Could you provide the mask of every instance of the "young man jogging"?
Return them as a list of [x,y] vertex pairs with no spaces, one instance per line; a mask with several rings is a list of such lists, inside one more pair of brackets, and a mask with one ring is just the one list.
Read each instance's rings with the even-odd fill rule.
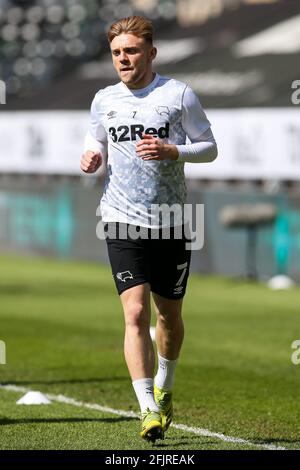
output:
[[[153,45],[153,30],[151,22],[144,17],[134,16],[119,20],[111,25],[108,35],[114,66],[120,78],[119,83],[99,91],[92,102],[90,125],[85,144],[85,152],[81,161],[81,169],[87,173],[95,173],[108,153],[105,188],[101,203],[102,220],[108,233],[107,240],[108,252],[114,278],[124,311],[125,325],[124,353],[127,365],[141,410],[142,424],[141,436],[151,442],[163,437],[171,422],[173,415],[172,392],[175,369],[184,337],[184,327],[181,313],[190,265],[190,251],[186,246],[186,232],[179,238],[175,233],[177,228],[183,228],[184,219],[172,214],[172,207],[181,208],[183,214],[186,193],[184,175],[184,162],[212,162],[217,157],[217,147],[206,116],[196,95],[186,84],[154,73],[151,65],[158,51]],[[151,292],[157,317],[156,330],[156,340],[158,356],[158,370],[154,379],[155,354],[149,331],[151,315],[150,297]],[[162,217],[154,208],[163,206],[170,217]],[[167,226],[169,231],[167,239],[163,232]]]

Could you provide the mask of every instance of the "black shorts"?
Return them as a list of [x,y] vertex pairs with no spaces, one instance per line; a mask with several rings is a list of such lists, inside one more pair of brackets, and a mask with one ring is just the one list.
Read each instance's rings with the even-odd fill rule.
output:
[[[165,229],[147,229],[120,223],[109,222],[105,224],[106,239],[112,272],[119,295],[126,290],[131,287],[145,283],[149,283],[152,292],[156,293],[163,297],[171,299],[179,299],[183,297],[185,293],[190,266],[191,252],[186,246],[190,239],[183,227],[171,227],[170,231]],[[136,235],[141,230],[144,235],[135,239],[128,229],[132,226]]]

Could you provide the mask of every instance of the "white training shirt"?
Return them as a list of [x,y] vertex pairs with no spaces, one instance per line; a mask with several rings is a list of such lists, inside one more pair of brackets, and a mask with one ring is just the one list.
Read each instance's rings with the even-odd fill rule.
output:
[[[97,140],[101,154],[108,153],[106,180],[100,207],[103,222],[121,222],[148,227],[156,228],[163,225],[157,216],[157,207],[165,204],[169,206],[177,205],[184,206],[186,195],[184,168],[185,161],[196,162],[212,161],[216,156],[216,146],[210,128],[210,124],[197,97],[190,87],[179,81],[157,75],[146,88],[134,90],[130,89],[122,82],[99,91],[95,96],[91,108],[91,117],[88,135]],[[178,160],[144,161],[136,152],[136,145],[143,133],[151,134],[167,143],[177,145],[179,156]],[[85,149],[96,150],[89,144],[87,139]],[[176,221],[172,220],[166,225],[177,225]]]

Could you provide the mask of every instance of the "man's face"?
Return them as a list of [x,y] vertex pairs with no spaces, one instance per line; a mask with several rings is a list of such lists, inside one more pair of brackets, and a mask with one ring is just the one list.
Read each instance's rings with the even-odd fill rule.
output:
[[147,41],[143,38],[138,37],[132,34],[127,34],[123,33],[112,40],[110,44],[112,55],[113,64],[119,76],[120,80],[130,88],[134,89],[146,87],[145,80],[152,76],[152,62],[156,54],[156,49]]

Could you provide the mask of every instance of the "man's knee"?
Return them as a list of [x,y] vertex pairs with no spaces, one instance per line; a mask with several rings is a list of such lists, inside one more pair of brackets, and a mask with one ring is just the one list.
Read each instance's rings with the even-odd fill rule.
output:
[[132,302],[132,303],[128,305],[125,309],[125,323],[127,327],[134,327],[139,329],[144,327],[148,325],[149,321],[149,317],[146,310],[144,305],[142,303],[138,302]]
[[158,320],[165,323],[173,322],[178,320],[181,319],[182,302],[176,301],[164,301],[156,297],[155,300],[155,309],[157,317]]

